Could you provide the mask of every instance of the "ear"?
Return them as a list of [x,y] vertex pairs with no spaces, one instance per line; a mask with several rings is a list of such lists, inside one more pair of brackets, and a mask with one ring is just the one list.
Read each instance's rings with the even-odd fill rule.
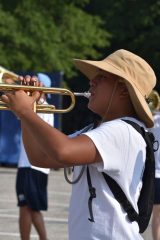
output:
[[128,97],[129,95],[129,93],[127,88],[125,84],[124,83],[120,83],[120,97]]

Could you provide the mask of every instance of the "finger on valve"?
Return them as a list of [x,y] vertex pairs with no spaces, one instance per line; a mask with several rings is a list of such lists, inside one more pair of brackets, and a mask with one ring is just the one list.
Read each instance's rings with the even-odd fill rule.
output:
[[32,86],[32,80],[30,79],[32,79],[30,75],[26,75],[24,78],[24,85],[30,86],[31,84]]
[[33,76],[28,75],[24,76],[19,76],[19,80],[21,83],[21,85],[33,86],[37,86],[36,85],[37,80],[38,80],[36,76]]

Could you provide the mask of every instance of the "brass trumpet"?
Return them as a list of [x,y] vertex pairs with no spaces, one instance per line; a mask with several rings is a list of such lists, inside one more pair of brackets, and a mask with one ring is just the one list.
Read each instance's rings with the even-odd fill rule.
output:
[[[62,109],[58,109],[53,105],[48,104],[46,105],[36,103],[35,110],[36,112],[41,113],[66,113],[70,111],[74,108],[75,104],[75,96],[83,96],[89,98],[90,94],[91,93],[86,92],[82,93],[75,93],[70,91],[70,90],[63,88],[57,88],[49,87],[51,88],[44,87],[30,86],[14,84],[6,84],[6,79],[12,79],[14,83],[15,82],[18,81],[18,75],[14,74],[16,73],[11,72],[0,66],[0,92],[6,93],[4,92],[10,92],[14,91],[21,90],[28,92],[31,94],[35,91],[37,91],[41,92],[45,94],[55,94],[63,96],[64,95],[69,96],[71,99],[71,103],[68,108]],[[3,101],[0,101],[0,110],[10,110],[7,106]]]

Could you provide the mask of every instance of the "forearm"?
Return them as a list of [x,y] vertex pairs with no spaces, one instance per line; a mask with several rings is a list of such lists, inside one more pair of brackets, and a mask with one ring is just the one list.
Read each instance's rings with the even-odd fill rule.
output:
[[8,93],[2,96],[2,99],[18,117],[21,121],[22,125],[23,136],[25,148],[29,158],[31,164],[38,166],[48,167],[55,168],[55,166],[62,167],[67,166],[89,164],[101,161],[101,158],[92,140],[88,136],[82,135],[74,138],[70,138],[55,128],[52,127],[36,115],[33,110],[33,104],[37,101],[40,96],[40,93],[36,91],[31,95],[33,96],[29,96],[22,90],[18,91],[14,92],[14,94]]
[[[98,152],[95,147],[94,143],[88,137],[84,135],[73,138],[70,138],[55,128],[49,125],[37,116],[31,109],[24,113],[20,117],[24,131],[23,134],[26,147],[26,150],[30,156],[32,164],[35,164],[34,160],[37,162],[36,166],[40,166],[39,163],[41,163],[41,166],[50,167],[52,168],[59,167],[88,164],[100,161],[101,160]],[[30,145],[29,135],[25,135],[29,130],[30,138],[34,138],[36,149]],[[41,152],[39,156],[34,157],[33,151],[39,151],[39,148]],[[25,130],[24,128],[25,125]]]
[[49,160],[46,154],[42,151],[37,141],[33,137],[28,129],[26,131],[25,125],[24,127],[22,123],[22,128],[21,126],[22,132],[22,136],[25,149],[26,153],[31,164],[35,166],[47,168],[52,168],[57,169],[63,167],[63,166],[59,164],[56,161],[55,162],[53,157],[51,162],[50,158]]
[[[34,113],[30,111],[28,115],[21,118],[21,124],[23,140],[26,152],[31,163],[32,164],[37,166],[46,167],[60,168],[61,167],[67,166],[69,164],[60,161],[60,150],[65,143],[63,145],[64,138],[67,139],[69,138],[56,129],[49,125],[41,119]],[[58,136],[60,135],[61,137]]]

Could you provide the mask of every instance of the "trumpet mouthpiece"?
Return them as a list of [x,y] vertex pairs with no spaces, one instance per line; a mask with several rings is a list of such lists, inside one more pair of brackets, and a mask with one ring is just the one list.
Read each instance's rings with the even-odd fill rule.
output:
[[81,93],[75,92],[74,95],[77,96],[82,96],[88,98],[89,98],[91,94],[90,92],[85,92]]

